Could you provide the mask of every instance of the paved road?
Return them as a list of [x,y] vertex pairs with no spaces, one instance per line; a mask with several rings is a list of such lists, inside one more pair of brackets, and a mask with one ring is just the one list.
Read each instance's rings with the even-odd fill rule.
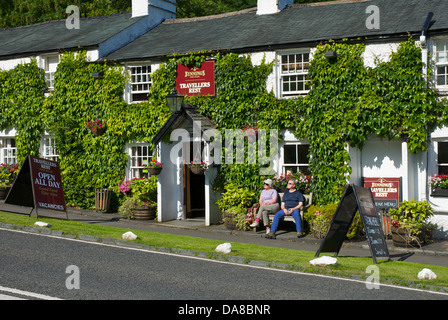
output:
[[[53,298],[82,300],[109,299],[143,299],[148,300],[167,299],[186,300],[233,299],[237,300],[256,299],[265,300],[324,299],[448,299],[448,295],[383,285],[378,289],[367,289],[365,282],[306,274],[284,270],[277,270],[165,253],[155,252],[46,236],[4,229],[0,229],[0,298],[10,296],[31,299]],[[20,294],[22,292],[32,292],[28,297]],[[11,289],[22,290],[15,293]]]

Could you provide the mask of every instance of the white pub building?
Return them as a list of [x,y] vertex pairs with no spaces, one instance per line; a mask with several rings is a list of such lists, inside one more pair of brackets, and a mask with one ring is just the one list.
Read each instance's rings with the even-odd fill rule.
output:
[[[49,90],[59,61],[58,49],[71,50],[86,49],[92,62],[103,59],[118,61],[131,73],[130,81],[123,95],[129,104],[144,100],[151,85],[151,75],[165,57],[174,53],[183,54],[193,52],[219,50],[251,55],[253,63],[259,63],[264,57],[268,61],[275,61],[275,67],[266,84],[268,90],[272,90],[278,98],[291,98],[307,94],[309,88],[305,85],[310,61],[316,44],[330,40],[359,39],[366,44],[364,64],[373,67],[375,59],[386,60],[410,34],[422,47],[422,60],[426,66],[434,66],[435,84],[441,97],[448,95],[448,0],[345,0],[307,4],[293,4],[293,0],[259,0],[256,8],[212,16],[183,19],[175,19],[176,0],[132,0],[132,12],[109,16],[80,19],[80,29],[67,30],[66,20],[51,21],[34,25],[0,30],[0,68],[8,70],[35,57],[45,73]],[[395,185],[387,185],[388,178],[399,179],[399,200],[426,200],[431,203],[435,213],[432,222],[439,225],[435,237],[448,238],[448,196],[434,196],[428,183],[429,177],[438,174],[448,174],[448,128],[442,126],[430,134],[428,152],[409,153],[406,141],[383,139],[372,135],[362,149],[347,147],[351,158],[350,164],[353,170],[348,182],[360,185],[370,178],[377,178],[376,193],[392,192]],[[186,176],[178,162],[163,169],[159,177],[158,221],[184,218],[196,201],[207,225],[215,223],[221,218],[215,203],[218,196],[210,189],[215,172],[211,170],[197,182]],[[274,164],[277,174],[299,168],[305,172],[308,167],[308,141],[298,140],[287,131]],[[11,163],[15,161],[14,124],[0,130],[0,163]],[[201,130],[212,128],[213,124],[190,110],[186,115],[174,117],[161,134],[172,128],[193,129],[194,120],[201,119],[205,125]],[[148,161],[152,145],[130,140],[124,151],[131,159],[138,158]],[[57,151],[50,132],[42,136],[41,145],[42,157],[57,159]],[[155,140],[161,151],[158,157],[165,165],[170,151],[160,136]],[[138,177],[141,171],[129,161],[126,178]],[[191,187],[184,188],[183,182],[186,178]]]

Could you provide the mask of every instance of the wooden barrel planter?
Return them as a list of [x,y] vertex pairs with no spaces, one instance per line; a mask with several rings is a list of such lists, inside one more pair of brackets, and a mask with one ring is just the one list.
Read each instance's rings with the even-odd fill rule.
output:
[[393,243],[395,247],[410,248],[419,248],[420,246],[424,241],[424,236],[423,232],[421,233],[417,236],[418,240],[413,237],[410,236],[408,230],[401,228],[392,227],[391,230]]
[[2,200],[6,199],[8,193],[11,187],[0,187],[0,200]]
[[133,215],[135,220],[154,220],[156,216],[156,206],[152,205],[146,205],[144,206],[137,206],[134,208]]
[[162,169],[162,167],[158,167],[156,168],[148,168],[148,172],[151,176],[154,175],[159,175],[161,173]]
[[236,222],[234,221],[233,214],[228,212],[223,212],[224,224],[225,225],[227,229],[231,230],[235,230],[236,228]]

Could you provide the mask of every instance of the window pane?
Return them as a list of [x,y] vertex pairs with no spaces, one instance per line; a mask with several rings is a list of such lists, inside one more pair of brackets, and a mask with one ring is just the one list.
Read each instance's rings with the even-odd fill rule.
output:
[[298,148],[298,163],[302,164],[306,164],[308,163],[308,159],[309,145],[299,145]]
[[297,162],[297,150],[296,145],[285,145],[284,148],[284,163],[287,164],[296,164]]
[[448,142],[439,142],[438,145],[438,164],[448,164]]

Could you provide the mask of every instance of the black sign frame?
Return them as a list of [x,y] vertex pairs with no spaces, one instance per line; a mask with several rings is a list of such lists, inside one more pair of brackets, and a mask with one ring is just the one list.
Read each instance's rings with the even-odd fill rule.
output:
[[315,256],[318,257],[323,252],[334,252],[336,257],[342,246],[343,242],[357,212],[359,211],[366,234],[367,239],[374,263],[377,264],[377,257],[383,257],[390,261],[390,257],[385,238],[382,229],[381,223],[376,211],[374,199],[370,188],[365,188],[354,185],[347,185],[343,195],[330,224],[326,234]]

